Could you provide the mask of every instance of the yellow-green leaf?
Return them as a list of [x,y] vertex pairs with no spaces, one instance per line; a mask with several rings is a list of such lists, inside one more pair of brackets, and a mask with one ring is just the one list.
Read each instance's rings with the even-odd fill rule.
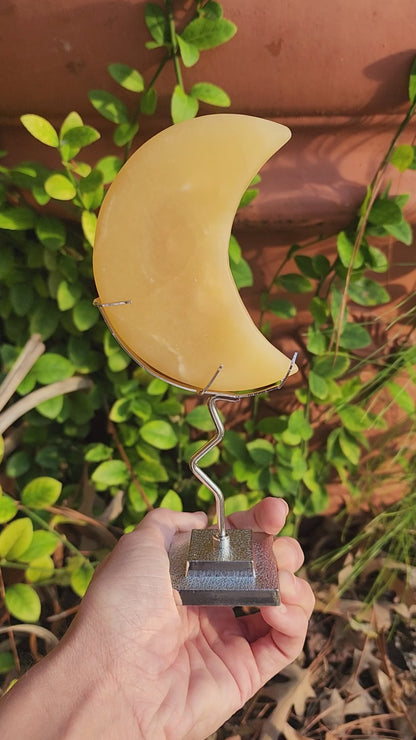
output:
[[46,476],[41,476],[30,481],[23,490],[21,495],[22,501],[26,506],[36,509],[40,509],[54,504],[59,497],[62,489],[62,483],[54,478]]
[[33,536],[33,527],[32,522],[28,517],[24,517],[15,520],[7,525],[0,534],[0,557],[5,558],[12,561],[18,559],[23,552],[29,547]]
[[59,146],[59,138],[55,129],[47,119],[35,114],[24,114],[20,119],[23,125],[34,138],[49,146],[56,148]]
[[7,609],[11,615],[23,622],[28,622],[32,623],[38,621],[41,613],[41,603],[39,597],[34,589],[27,584],[17,583],[5,588],[5,604]]

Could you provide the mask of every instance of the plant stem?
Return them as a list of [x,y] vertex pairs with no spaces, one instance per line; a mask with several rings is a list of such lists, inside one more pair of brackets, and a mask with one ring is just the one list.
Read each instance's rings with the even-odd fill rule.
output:
[[23,505],[19,505],[19,509],[27,515],[31,519],[41,526],[44,529],[50,532],[56,536],[64,546],[68,548],[72,553],[86,560],[86,559],[78,549],[77,547],[70,542],[66,536],[59,533],[47,522],[43,518],[37,514],[31,509]]
[[176,35],[175,21],[174,17],[173,8],[173,0],[165,0],[165,3],[167,12],[169,28],[170,37],[172,48],[172,57],[174,65],[176,79],[178,84],[184,92],[184,88],[180,63],[178,55],[178,45]]
[[344,316],[346,311],[348,296],[348,289],[357,256],[359,252],[372,207],[376,199],[380,189],[385,171],[388,165],[397,142],[400,136],[410,121],[414,114],[416,109],[416,98],[410,106],[403,120],[396,131],[392,139],[387,151],[378,168],[369,186],[366,197],[364,201],[365,207],[360,216],[356,231],[356,235],[346,277],[344,290],[338,319],[334,328],[334,333],[330,345],[330,350],[335,340],[335,355],[339,350],[339,344],[342,331]]

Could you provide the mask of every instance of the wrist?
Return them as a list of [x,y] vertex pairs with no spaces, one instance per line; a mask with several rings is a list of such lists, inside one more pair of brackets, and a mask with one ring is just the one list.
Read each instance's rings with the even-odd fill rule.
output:
[[132,710],[104,661],[99,668],[95,658],[76,635],[68,634],[61,644],[22,677],[0,702],[0,714],[3,740],[58,740],[97,740],[122,737],[126,740],[132,739],[141,740]]

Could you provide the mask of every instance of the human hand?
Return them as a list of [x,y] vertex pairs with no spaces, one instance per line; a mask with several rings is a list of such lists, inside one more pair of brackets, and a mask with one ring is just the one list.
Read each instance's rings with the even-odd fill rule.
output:
[[[169,573],[168,549],[175,532],[206,527],[206,517],[204,513],[188,514],[159,509],[147,515],[134,531],[122,537],[112,553],[99,568],[82,603],[79,613],[62,646],[89,663],[90,682],[101,676],[107,697],[113,694],[123,726],[107,725],[110,735],[78,731],[77,738],[111,737],[182,740],[201,740],[214,731],[239,708],[268,680],[296,658],[301,651],[314,602],[310,585],[293,575],[303,562],[302,550],[295,540],[285,537],[277,538],[273,548],[279,567],[281,607],[261,607],[260,612],[236,618],[230,607],[183,607],[177,592],[172,591]],[[282,500],[269,498],[262,501],[249,511],[236,513],[228,518],[227,527],[249,528],[275,535],[282,529],[287,513],[287,506]]]

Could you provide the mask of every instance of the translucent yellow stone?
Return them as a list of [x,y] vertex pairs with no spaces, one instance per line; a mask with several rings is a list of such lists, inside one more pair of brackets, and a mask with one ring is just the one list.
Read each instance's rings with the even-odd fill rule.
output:
[[221,365],[219,372],[209,387],[209,392],[238,393],[273,386],[285,376],[291,361],[269,342],[256,327],[243,303],[233,280],[228,261],[229,238],[235,214],[242,195],[254,176],[269,157],[288,141],[291,132],[283,125],[251,116],[227,114],[205,116],[170,127],[150,139],[131,156],[110,187],[99,214],[93,265],[100,304],[118,304],[103,306],[102,311],[115,336],[135,360],[155,374],[181,386],[196,390],[205,389]]

